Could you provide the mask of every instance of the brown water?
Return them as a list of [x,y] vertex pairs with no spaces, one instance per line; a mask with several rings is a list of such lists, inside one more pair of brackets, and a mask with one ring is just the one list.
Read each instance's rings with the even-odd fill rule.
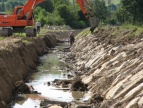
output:
[[[55,50],[52,51],[52,53],[44,55],[45,56],[40,57],[40,59],[42,62],[42,64],[41,65],[37,67],[38,71],[39,72],[34,73],[31,77],[31,79],[30,83],[26,83],[29,85],[32,85],[34,89],[35,90],[41,93],[42,94],[22,94],[22,97],[24,97],[24,100],[18,101],[11,107],[14,108],[40,108],[40,104],[39,106],[41,100],[47,98],[45,99],[60,101],[68,102],[75,101],[84,100],[89,97],[87,96],[86,96],[84,92],[73,91],[63,90],[56,90],[57,88],[53,86],[49,86],[48,87],[47,82],[50,82],[56,79],[67,79],[67,77],[65,67],[65,62],[58,58],[63,58],[61,57],[65,56],[65,52],[60,52],[55,49]],[[67,47],[67,45],[61,45],[63,46],[58,46],[57,49],[61,49],[65,47]]]

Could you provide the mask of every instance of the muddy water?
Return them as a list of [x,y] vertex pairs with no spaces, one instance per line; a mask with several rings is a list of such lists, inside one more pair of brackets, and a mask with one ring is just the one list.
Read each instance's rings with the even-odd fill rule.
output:
[[40,66],[37,67],[38,71],[31,76],[31,80],[28,84],[27,82],[28,85],[32,85],[35,91],[39,91],[37,92],[41,94],[22,94],[19,96],[25,98],[20,101],[20,99],[17,99],[19,100],[13,103],[15,104],[11,107],[14,108],[40,108],[40,100],[45,99],[53,100],[58,101],[70,102],[76,100],[83,100],[87,98],[83,92],[78,92],[66,90],[57,90],[57,88],[51,85],[49,86],[47,83],[52,81],[56,79],[67,79],[67,73],[65,69],[65,62],[60,58],[63,58],[65,56],[65,52],[58,50],[62,50],[64,47],[68,47],[67,46],[65,43],[63,46],[63,44],[59,46],[58,46],[54,49],[51,50],[51,53],[49,53],[41,57],[40,58],[41,62],[42,62]]

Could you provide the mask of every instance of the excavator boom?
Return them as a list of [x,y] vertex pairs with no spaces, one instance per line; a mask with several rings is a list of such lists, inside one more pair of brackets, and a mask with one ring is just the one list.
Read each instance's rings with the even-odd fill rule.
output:
[[34,7],[40,3],[44,1],[45,0],[28,0],[27,3],[26,3],[18,14],[17,16],[20,18],[21,18],[29,12],[33,11],[31,12],[33,12]]
[[[98,25],[99,23],[99,20],[96,16],[92,15],[92,10],[87,0],[76,0],[79,5],[79,6],[81,9],[81,10],[87,19],[89,20],[91,28],[90,27],[91,34]],[[87,10],[87,8],[88,8],[88,9]]]

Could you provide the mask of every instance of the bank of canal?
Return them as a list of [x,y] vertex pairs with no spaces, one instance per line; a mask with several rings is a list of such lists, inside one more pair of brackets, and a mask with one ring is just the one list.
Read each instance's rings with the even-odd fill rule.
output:
[[52,82],[56,79],[68,79],[68,76],[66,75],[70,74],[67,72],[66,63],[64,60],[64,58],[66,55],[65,48],[69,49],[69,45],[66,43],[59,44],[54,48],[49,50],[48,54],[44,55],[45,56],[40,57],[41,64],[37,67],[37,72],[33,73],[31,76],[29,83],[27,83],[28,86],[32,85],[34,89],[34,91],[36,91],[39,93],[37,94],[19,94],[19,98],[20,97],[24,98],[21,100],[18,99],[14,101],[14,105],[12,105],[12,108],[40,108],[40,103],[43,99],[47,99],[53,101],[68,102],[66,103],[73,101],[77,101],[85,99],[85,92],[74,91],[70,91],[69,88],[65,88],[65,90],[57,88],[57,87],[52,85]]

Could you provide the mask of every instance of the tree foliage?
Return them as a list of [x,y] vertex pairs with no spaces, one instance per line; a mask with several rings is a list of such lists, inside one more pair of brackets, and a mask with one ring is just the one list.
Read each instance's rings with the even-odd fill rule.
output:
[[105,1],[103,0],[96,0],[95,3],[95,8],[94,13],[95,11],[95,16],[97,16],[100,20],[105,21],[108,17],[108,13],[107,8],[105,4]]
[[54,11],[54,7],[52,1],[50,0],[45,0],[45,1],[39,4],[38,6],[39,6],[47,11],[51,13],[52,12]]
[[58,6],[57,10],[58,10],[59,15],[63,18],[65,23],[67,24],[65,25],[70,25],[72,27],[76,27],[77,22],[76,24],[77,20],[78,19],[76,19],[74,14],[70,11],[70,9],[67,5],[63,4],[59,6]]
[[121,5],[117,11],[115,15],[116,15],[118,21],[122,23],[127,23],[138,24],[136,25],[140,24],[140,26],[143,22],[143,17],[142,19],[143,15],[143,0],[121,0]]
[[[88,19],[86,19],[84,15],[80,9],[77,3],[76,4],[76,0],[45,0],[44,2],[39,4],[34,10],[34,12],[35,20],[39,20],[42,24],[42,26],[46,24],[51,25],[63,25],[65,24],[70,26],[73,28],[84,28],[89,26],[89,22]],[[100,20],[105,22],[107,20],[108,12],[107,7],[104,1],[105,0],[89,0],[91,6],[93,10],[93,15],[97,16]],[[0,11],[6,11],[4,12],[12,13],[15,6],[19,5],[19,6],[23,5],[28,1],[26,0],[0,0]]]

